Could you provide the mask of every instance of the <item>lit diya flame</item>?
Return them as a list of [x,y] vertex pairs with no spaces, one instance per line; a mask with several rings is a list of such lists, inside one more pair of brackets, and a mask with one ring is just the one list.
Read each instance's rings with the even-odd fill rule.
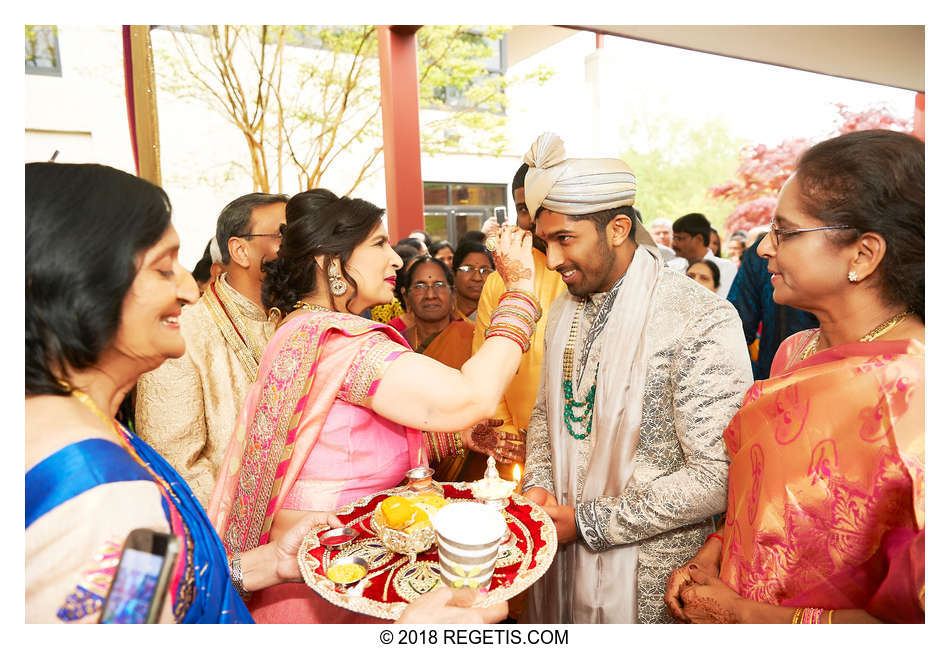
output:
[[514,481],[517,483],[520,483],[522,474],[521,467],[517,462],[514,467],[513,474]]

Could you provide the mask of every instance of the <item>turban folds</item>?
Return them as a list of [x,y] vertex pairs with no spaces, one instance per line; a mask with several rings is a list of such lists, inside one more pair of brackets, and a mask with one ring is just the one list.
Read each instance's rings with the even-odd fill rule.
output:
[[[588,214],[618,207],[634,205],[637,185],[636,178],[629,166],[621,160],[610,158],[567,158],[564,146],[560,137],[553,133],[543,133],[532,145],[524,160],[529,167],[525,177],[525,200],[531,219],[535,218],[540,208],[572,216]],[[654,242],[638,219],[634,219],[637,242],[645,245],[656,246]]]

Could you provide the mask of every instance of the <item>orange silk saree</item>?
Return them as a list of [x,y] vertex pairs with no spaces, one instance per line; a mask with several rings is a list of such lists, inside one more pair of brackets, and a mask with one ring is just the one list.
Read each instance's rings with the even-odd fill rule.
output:
[[779,605],[836,609],[859,608],[889,622],[924,622],[924,345],[914,340],[851,343],[828,349],[802,361],[799,353],[815,333],[813,329],[788,338],[777,352],[770,379],[755,382],[723,436],[732,459],[720,577],[744,598]]

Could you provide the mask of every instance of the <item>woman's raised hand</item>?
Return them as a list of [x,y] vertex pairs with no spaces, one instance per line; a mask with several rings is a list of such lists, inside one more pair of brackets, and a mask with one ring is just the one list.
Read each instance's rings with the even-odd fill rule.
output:
[[532,237],[531,233],[513,226],[503,226],[493,235],[494,245],[487,246],[492,252],[496,269],[499,273],[507,288],[533,292],[534,288],[534,267],[532,253]]

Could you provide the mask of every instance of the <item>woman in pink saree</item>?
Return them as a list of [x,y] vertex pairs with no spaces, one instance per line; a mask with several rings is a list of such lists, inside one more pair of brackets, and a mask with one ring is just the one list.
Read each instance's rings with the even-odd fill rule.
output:
[[819,144],[806,152],[780,194],[769,236],[759,246],[758,253],[769,260],[775,301],[815,313],[821,328],[798,333],[783,342],[773,362],[770,379],[754,383],[724,435],[731,458],[727,511],[721,525],[689,563],[673,572],[667,584],[666,601],[673,616],[683,622],[816,623],[924,622],[924,339],[924,144],[911,136],[890,131],[866,131],[847,134]]
[[[309,511],[333,511],[357,498],[399,485],[409,468],[439,460],[464,448],[490,453],[502,462],[523,458],[523,445],[516,444],[503,433],[473,426],[492,414],[524,351],[508,328],[497,328],[488,352],[474,356],[458,371],[414,352],[393,328],[355,315],[372,306],[391,302],[400,258],[392,249],[381,219],[383,211],[372,204],[319,189],[296,194],[287,204],[287,219],[277,260],[265,263],[264,304],[286,316],[269,343],[233,434],[208,511],[229,555],[280,537]],[[257,622],[379,622],[329,604],[301,583],[256,592],[248,605]],[[505,278],[510,292],[506,307],[520,313],[524,331],[529,337],[541,309],[530,293],[532,275],[530,234],[510,228],[499,237],[496,257],[509,270]],[[460,433],[425,433],[421,431],[464,431]]]

